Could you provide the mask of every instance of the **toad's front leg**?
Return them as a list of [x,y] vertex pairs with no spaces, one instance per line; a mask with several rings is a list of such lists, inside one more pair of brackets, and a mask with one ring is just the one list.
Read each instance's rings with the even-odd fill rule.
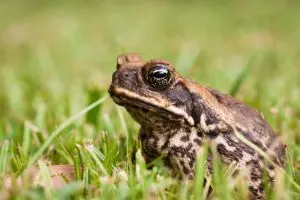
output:
[[149,164],[153,162],[156,159],[161,156],[161,153],[159,148],[158,147],[159,141],[160,143],[159,138],[152,134],[147,132],[145,128],[141,127],[140,131],[139,132],[139,139],[141,143],[142,147],[142,154],[144,158],[146,163]]
[[167,158],[174,173],[179,174],[181,177],[189,179],[193,179],[194,177],[194,171],[196,156],[195,150],[194,150],[187,148],[174,146],[170,148]]

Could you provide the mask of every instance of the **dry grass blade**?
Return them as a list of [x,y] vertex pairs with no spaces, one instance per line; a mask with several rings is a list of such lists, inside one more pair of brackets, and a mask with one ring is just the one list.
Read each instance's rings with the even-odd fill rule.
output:
[[[43,187],[48,187],[50,183],[53,187],[54,188],[60,188],[67,184],[67,183],[75,180],[74,171],[74,167],[71,165],[55,165],[47,166],[43,163],[40,163],[40,168],[36,167],[32,167],[28,169],[26,169],[23,173],[26,179],[26,177],[30,177],[36,185],[39,185]],[[4,180],[4,187],[8,190],[12,189],[12,184],[13,182],[12,177],[6,177]],[[17,177],[17,183],[18,187],[22,187],[24,181],[22,176]],[[42,179],[40,179],[40,174],[42,171],[46,180]]]

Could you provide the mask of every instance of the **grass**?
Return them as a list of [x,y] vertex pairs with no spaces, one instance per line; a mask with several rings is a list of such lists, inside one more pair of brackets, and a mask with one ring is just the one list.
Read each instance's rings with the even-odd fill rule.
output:
[[[68,199],[98,198],[107,199],[197,199],[207,195],[207,187],[202,189],[205,154],[198,163],[195,183],[183,183],[172,177],[159,159],[149,171],[140,154],[140,145],[137,140],[138,126],[123,109],[116,106],[110,98],[101,99],[106,96],[112,73],[115,69],[117,55],[124,52],[138,52],[146,59],[156,57],[165,58],[173,62],[179,72],[203,84],[234,95],[245,102],[261,111],[277,133],[288,146],[288,159],[285,171],[274,186],[275,190],[266,187],[268,199],[300,199],[299,189],[300,133],[300,75],[299,71],[300,3],[292,1],[206,1],[185,3],[177,1],[131,1],[119,3],[108,1],[99,2],[61,1],[42,2],[31,0],[25,2],[7,1],[0,2],[0,24],[0,193],[2,198],[31,199]],[[72,164],[75,168],[76,180],[59,189],[38,186],[24,170],[33,165],[41,169],[41,179],[48,180],[47,164]],[[214,189],[210,198],[223,199],[244,199],[247,193],[243,178],[233,179],[225,174],[231,174],[216,161],[216,173],[209,179]],[[21,174],[22,185],[8,190],[4,188],[4,177],[11,176],[15,185],[18,174]],[[131,162],[132,152],[136,152],[136,165]]]

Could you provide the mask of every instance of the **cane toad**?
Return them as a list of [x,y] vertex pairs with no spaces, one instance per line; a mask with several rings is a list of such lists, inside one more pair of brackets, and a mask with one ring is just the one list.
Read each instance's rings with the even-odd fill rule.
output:
[[[141,141],[144,159],[149,162],[160,156],[164,156],[173,170],[180,172],[183,176],[192,178],[194,174],[195,159],[203,150],[203,141],[215,141],[217,151],[222,161],[226,164],[230,164],[234,162],[238,169],[250,167],[249,180],[249,191],[252,199],[263,199],[262,175],[265,167],[270,177],[274,177],[274,166],[264,164],[264,158],[259,153],[236,137],[235,131],[239,132],[250,142],[269,154],[276,165],[282,167],[284,163],[285,146],[275,135],[271,128],[260,113],[232,97],[213,89],[208,88],[181,76],[177,73],[170,62],[158,59],[153,59],[147,62],[143,61],[138,54],[125,54],[117,57],[117,68],[112,77],[112,81],[109,92],[113,100],[118,104],[125,107],[130,114],[141,126],[139,137]],[[212,168],[212,161],[208,158],[207,165],[208,170]]]

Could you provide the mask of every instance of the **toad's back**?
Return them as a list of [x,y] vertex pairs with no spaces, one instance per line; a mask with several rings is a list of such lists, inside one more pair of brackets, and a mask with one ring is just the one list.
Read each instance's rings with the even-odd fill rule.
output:
[[283,166],[284,162],[285,147],[278,138],[275,134],[270,126],[259,112],[238,100],[228,95],[226,95],[216,90],[211,89],[207,88],[210,93],[215,97],[220,104],[226,107],[234,118],[237,130],[245,136],[248,140],[256,145],[264,151],[269,151],[273,156],[274,160],[279,166]]

